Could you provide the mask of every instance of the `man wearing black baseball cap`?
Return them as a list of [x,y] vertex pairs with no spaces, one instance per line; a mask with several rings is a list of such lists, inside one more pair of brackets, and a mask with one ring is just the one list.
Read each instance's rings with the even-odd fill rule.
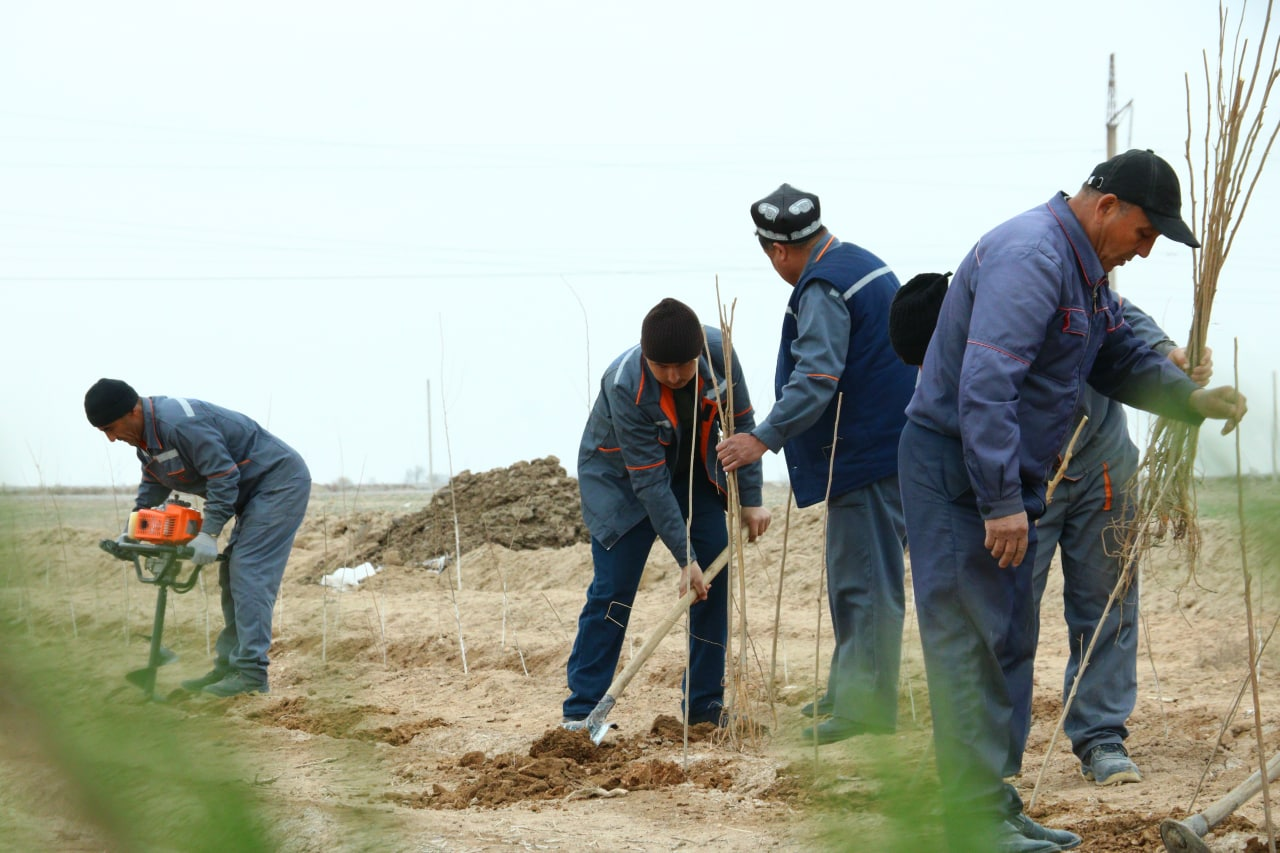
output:
[[1131,149],[1096,166],[1084,186],[1103,194],[1115,195],[1120,201],[1141,207],[1154,230],[1170,239],[1193,248],[1201,247],[1191,230],[1182,220],[1180,215],[1181,197],[1179,180],[1171,166],[1149,149]]
[[952,850],[1044,853],[1076,847],[1082,839],[1067,831],[1039,825],[1024,814],[1017,790],[1003,780],[1019,772],[1029,730],[1033,666],[1038,632],[1032,588],[1038,541],[1034,522],[1044,514],[1047,477],[1078,418],[1086,383],[1111,398],[1171,418],[1197,424],[1208,418],[1224,419],[1229,432],[1247,412],[1246,399],[1229,385],[1206,390],[1133,332],[1110,285],[1106,274],[1135,257],[1146,257],[1161,234],[1193,248],[1198,243],[1181,219],[1180,188],[1171,166],[1149,151],[1133,150],[1098,165],[1074,196],[1061,193],[985,233],[960,264],[944,298],[902,432],[898,463],[911,557],[914,598],[926,668],[944,816]]

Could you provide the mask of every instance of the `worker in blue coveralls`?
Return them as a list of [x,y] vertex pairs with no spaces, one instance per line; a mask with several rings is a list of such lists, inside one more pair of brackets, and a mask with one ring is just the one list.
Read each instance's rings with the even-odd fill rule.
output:
[[912,560],[912,578],[929,689],[937,767],[949,845],[956,852],[1046,853],[1080,845],[1078,834],[1038,824],[1024,814],[1017,790],[1003,780],[1019,773],[1029,727],[1036,620],[1031,578],[1037,543],[1034,522],[1044,513],[1047,476],[1071,429],[1084,383],[1123,403],[1194,424],[1209,417],[1227,420],[1224,432],[1232,430],[1247,410],[1246,399],[1231,387],[1204,389],[1133,333],[1109,287],[1106,273],[1137,256],[1146,257],[1160,234],[1191,247],[1199,245],[1180,216],[1180,187],[1173,168],[1151,152],[1134,149],[1098,165],[1074,196],[1061,193],[985,234],[962,262],[946,294],[907,415],[898,461]]
[[[728,572],[708,585],[701,571],[727,548],[726,479],[715,452],[722,406],[727,405],[726,371],[720,330],[701,325],[693,309],[670,297],[653,308],[642,321],[640,344],[625,351],[605,370],[597,398],[584,430],[577,463],[583,516],[590,533],[594,573],[578,623],[578,633],[567,663],[569,697],[563,702],[563,724],[570,728],[591,713],[613,680],[633,602],[655,538],[661,538],[680,567],[679,596],[692,588],[697,596],[689,612],[689,666],[683,709],[689,723],[726,724],[723,693],[728,619]],[[740,471],[738,487],[742,521],[752,542],[767,530],[772,516],[762,505],[762,476],[759,464]],[[750,396],[735,353],[731,373],[734,430],[754,426]]]
[[[1124,532],[1136,509],[1131,481],[1138,468],[1138,450],[1129,437],[1123,405],[1086,386],[1076,416],[1088,415],[1052,501],[1036,524],[1036,555],[1033,573],[1033,592],[1037,610],[1036,626],[1054,552],[1060,549],[1063,574],[1063,601],[1070,645],[1063,686],[1064,705],[1076,679],[1081,661],[1124,568],[1120,552]],[[1123,745],[1129,733],[1126,724],[1137,699],[1137,637],[1139,586],[1136,575],[1110,610],[1063,724],[1086,778],[1102,786],[1141,781],[1141,773]],[[900,288],[890,312],[890,339],[901,358],[908,364],[921,365],[946,291],[946,276],[924,273]],[[1187,371],[1190,357],[1148,315],[1131,302],[1121,300],[1124,318],[1136,335],[1179,367]],[[1201,360],[1189,374],[1198,385],[1205,386],[1212,374],[1212,350],[1205,346]]]
[[[1034,601],[1039,612],[1054,552],[1060,549],[1063,574],[1063,601],[1070,649],[1064,676],[1063,699],[1065,703],[1079,671],[1079,665],[1125,565],[1120,554],[1125,528],[1134,516],[1136,495],[1126,488],[1138,470],[1139,451],[1130,438],[1123,405],[1088,386],[1083,389],[1075,419],[1089,415],[1050,503],[1036,525],[1037,542],[1033,573]],[[1112,606],[1063,724],[1085,777],[1103,787],[1142,780],[1140,772],[1123,744],[1128,735],[1126,723],[1136,704],[1139,585],[1136,574]],[[1139,338],[1186,371],[1190,356],[1137,306],[1120,298],[1125,321]],[[1212,376],[1212,351],[1206,347],[1198,364],[1190,372],[1190,378],[1203,388]]]
[[230,518],[237,519],[218,569],[225,626],[217,638],[215,666],[206,676],[182,682],[182,688],[219,697],[268,692],[268,654],[272,637],[272,612],[295,535],[304,517],[310,495],[311,481],[307,465],[298,453],[247,416],[197,399],[157,396],[142,398],[124,381],[102,378],[87,391],[84,402],[87,419],[112,442],[120,440],[135,447],[143,470],[134,509],[158,506],[174,491],[204,497],[202,531],[190,543],[195,565],[207,565],[218,557],[218,539]]
[[792,287],[785,313],[775,378],[776,403],[762,423],[726,439],[718,449],[726,471],[757,462],[767,450],[784,451],[797,506],[827,502],[826,545],[828,596],[835,640],[825,695],[801,710],[806,716],[830,718],[803,729],[803,738],[827,745],[856,735],[892,733],[896,728],[898,684],[905,605],[904,576],[904,525],[897,470],[897,444],[917,372],[897,359],[888,341],[888,311],[899,281],[886,263],[865,249],[837,238],[822,224],[819,197],[784,184],[749,208],[758,240],[778,275]]

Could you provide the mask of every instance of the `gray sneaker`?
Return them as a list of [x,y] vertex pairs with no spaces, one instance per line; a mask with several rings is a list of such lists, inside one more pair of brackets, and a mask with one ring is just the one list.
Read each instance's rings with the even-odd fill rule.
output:
[[179,685],[185,690],[191,692],[201,692],[204,687],[214,684],[222,680],[231,671],[227,668],[222,666],[215,666],[212,670],[201,677],[182,681]]
[[1130,759],[1124,746],[1120,743],[1108,742],[1094,747],[1087,753],[1082,763],[1081,773],[1086,779],[1094,781],[1100,786],[1110,786],[1128,782],[1141,782],[1141,775],[1135,763]]
[[1013,824],[1006,820],[1000,823],[994,835],[991,839],[995,853],[1054,853],[1063,849],[1059,845],[1044,839],[1029,838],[1021,833]]
[[1011,825],[1025,838],[1042,841],[1046,841],[1057,845],[1062,850],[1068,850],[1079,846],[1082,842],[1082,838],[1078,835],[1067,830],[1057,829],[1041,825],[1023,813],[1019,814],[1006,820]]
[[267,683],[252,678],[237,670],[229,673],[223,678],[215,683],[204,687],[202,692],[208,694],[223,698],[248,693],[269,693]]

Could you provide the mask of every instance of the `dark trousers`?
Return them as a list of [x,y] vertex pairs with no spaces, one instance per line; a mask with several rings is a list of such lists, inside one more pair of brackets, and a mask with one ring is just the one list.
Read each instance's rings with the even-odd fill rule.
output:
[[974,828],[990,827],[1023,809],[1018,793],[1002,779],[1019,772],[1029,727],[1036,631],[1032,578],[1036,543],[1034,523],[1044,505],[1033,493],[1023,493],[1031,523],[1028,553],[1020,566],[1001,569],[984,544],[985,528],[964,462],[961,441],[908,423],[900,440],[899,466],[917,614],[926,668],[943,805],[954,847],[968,849],[958,835],[970,835]]
[[[1115,473],[1099,464],[1076,481],[1063,480],[1056,489],[1053,501],[1037,524],[1038,548],[1033,582],[1034,596],[1039,612],[1054,551],[1060,547],[1063,576],[1063,612],[1067,623],[1070,651],[1062,685],[1064,702],[1076,678],[1081,661],[1123,568],[1119,552],[1124,527],[1134,516],[1133,498],[1122,489],[1137,467],[1137,450],[1131,446]],[[1139,586],[1136,572],[1125,595],[1112,605],[1063,726],[1076,755],[1082,759],[1094,747],[1103,743],[1122,743],[1128,736],[1127,722],[1137,700],[1137,663]]]
[[265,482],[239,513],[227,548],[230,558],[219,564],[219,579],[225,627],[216,640],[217,665],[239,671],[254,680],[267,684],[268,653],[272,639],[272,615],[282,578],[297,530],[304,518],[310,495],[311,478],[304,467],[296,475]]
[[835,640],[827,690],[835,716],[855,720],[874,730],[892,730],[896,727],[898,686],[905,607],[904,574],[904,521],[897,475],[885,478],[829,500],[827,534],[828,596]]
[[[608,549],[592,538],[593,577],[578,623],[578,632],[567,665],[569,696],[563,703],[563,716],[573,718],[587,716],[605,694],[614,677],[636,592],[657,533],[645,518]],[[689,612],[689,714],[711,713],[722,704],[728,617],[729,574],[726,567],[713,581],[706,600],[692,605]],[[691,537],[695,555],[704,571],[728,544],[725,516],[720,496],[703,477],[695,475]],[[688,518],[687,484],[673,488],[683,511]],[[674,605],[678,595],[674,582],[662,591]]]

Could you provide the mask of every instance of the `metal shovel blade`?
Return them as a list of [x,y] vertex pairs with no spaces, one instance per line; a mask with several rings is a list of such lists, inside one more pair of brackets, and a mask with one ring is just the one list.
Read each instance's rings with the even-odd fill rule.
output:
[[1193,827],[1185,823],[1171,819],[1164,819],[1159,826],[1160,834],[1166,850],[1170,853],[1210,853],[1210,849]]
[[609,713],[616,704],[616,700],[612,695],[606,694],[587,717],[581,720],[563,722],[560,727],[570,731],[586,730],[590,738],[595,745],[599,746],[612,726],[606,719]]

